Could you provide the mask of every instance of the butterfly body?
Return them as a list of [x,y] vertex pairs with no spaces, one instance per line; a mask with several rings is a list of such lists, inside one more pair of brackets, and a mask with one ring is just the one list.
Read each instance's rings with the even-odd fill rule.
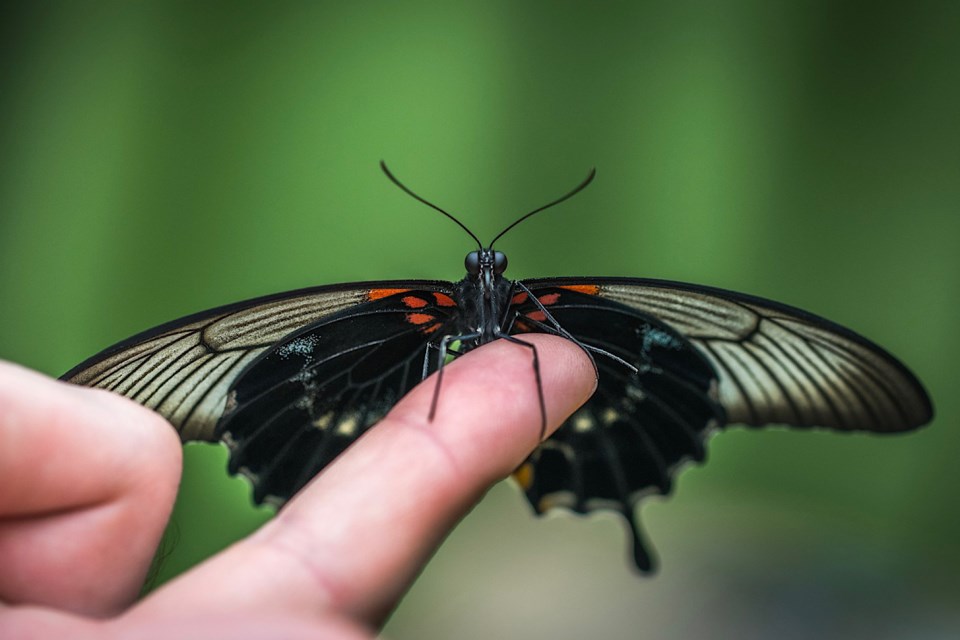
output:
[[118,391],[165,416],[185,440],[223,441],[230,450],[229,470],[251,479],[255,501],[281,505],[385,415],[404,394],[436,371],[434,406],[439,401],[444,360],[501,338],[530,349],[533,365],[530,392],[542,393],[535,349],[522,335],[542,331],[572,339],[593,357],[599,378],[596,394],[537,447],[514,475],[537,514],[559,507],[582,513],[610,508],[624,515],[632,531],[634,563],[645,572],[653,565],[635,516],[637,503],[649,493],[669,494],[680,465],[705,460],[707,435],[730,424],[793,426],[892,433],[914,429],[930,421],[934,409],[920,382],[903,364],[873,343],[846,328],[799,309],[756,297],[700,285],[636,278],[546,278],[515,282],[504,277],[507,258],[489,244],[467,254],[467,276],[459,282],[419,280],[354,283],[293,291],[217,308],[162,325],[104,350],[62,376],[66,381]]

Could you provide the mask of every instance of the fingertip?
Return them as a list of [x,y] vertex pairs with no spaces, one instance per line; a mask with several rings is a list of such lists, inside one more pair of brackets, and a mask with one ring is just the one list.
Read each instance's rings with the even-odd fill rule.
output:
[[545,335],[530,336],[542,348],[549,349],[552,360],[544,374],[553,376],[556,387],[553,391],[560,404],[555,408],[557,418],[552,425],[554,429],[588,400],[596,390],[598,382],[598,373],[592,357],[586,350],[572,341],[561,337]]
[[[554,431],[593,394],[596,388],[597,378],[591,359],[578,345],[564,338],[542,334],[524,334],[522,338],[525,345],[499,340],[472,351],[447,366],[439,394],[438,409],[432,428],[448,443],[452,455],[459,458],[459,452],[472,461],[472,452],[483,451],[490,453],[484,459],[489,468],[502,476],[508,475],[544,437]],[[408,423],[423,422],[436,389],[436,373],[399,403],[390,416]],[[539,400],[542,391],[546,414],[545,435],[542,430],[544,419]],[[534,349],[540,366],[534,368]]]

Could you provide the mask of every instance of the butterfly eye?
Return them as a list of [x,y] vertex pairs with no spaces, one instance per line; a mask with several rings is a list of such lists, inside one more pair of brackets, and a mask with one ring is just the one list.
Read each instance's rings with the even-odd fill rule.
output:
[[496,250],[494,253],[494,270],[493,268],[495,274],[502,274],[506,270],[508,262],[505,254]]
[[480,273],[480,258],[479,251],[472,251],[465,256],[465,268],[469,274],[476,275]]

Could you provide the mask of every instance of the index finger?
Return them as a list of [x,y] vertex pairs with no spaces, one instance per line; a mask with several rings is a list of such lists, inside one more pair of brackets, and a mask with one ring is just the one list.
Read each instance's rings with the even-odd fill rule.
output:
[[[236,608],[297,612],[338,611],[374,625],[388,612],[450,529],[494,482],[509,475],[537,445],[542,425],[530,350],[501,340],[464,355],[447,367],[435,421],[426,420],[435,385],[430,378],[405,397],[380,424],[376,425],[295,497],[279,515],[258,532],[157,592],[141,606],[147,609],[197,607],[219,611]],[[523,336],[539,350],[548,432],[552,432],[589,397],[595,387],[595,372],[586,355],[570,341],[546,335]]]

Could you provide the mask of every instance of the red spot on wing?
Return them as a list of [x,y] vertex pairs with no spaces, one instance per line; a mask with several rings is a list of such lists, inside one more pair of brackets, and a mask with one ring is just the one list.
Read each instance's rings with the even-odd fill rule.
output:
[[405,319],[408,323],[419,326],[419,331],[424,334],[432,333],[438,330],[442,325],[435,316],[427,313],[407,313]]
[[580,285],[563,285],[559,288],[561,288],[590,295],[595,295],[599,294],[600,288],[598,285],[582,284]]
[[406,292],[410,289],[383,288],[381,289],[371,289],[367,294],[367,299],[370,301],[381,299],[390,296]]
[[434,315],[422,313],[408,313],[405,317],[406,321],[412,324],[419,325],[427,324],[436,320]]
[[551,294],[547,294],[538,297],[539,302],[545,306],[555,304],[558,300],[561,294],[557,293],[552,293]]
[[522,292],[515,294],[511,300],[511,305],[521,305],[527,301],[528,295],[526,292]]
[[545,322],[546,318],[545,314],[541,311],[535,311],[524,315],[532,320],[539,322]]
[[402,298],[403,304],[409,308],[416,309],[422,308],[427,306],[428,302],[421,298],[414,296],[406,296]]
[[456,303],[451,297],[443,293],[439,292],[434,292],[434,296],[438,305],[442,307],[455,307]]

